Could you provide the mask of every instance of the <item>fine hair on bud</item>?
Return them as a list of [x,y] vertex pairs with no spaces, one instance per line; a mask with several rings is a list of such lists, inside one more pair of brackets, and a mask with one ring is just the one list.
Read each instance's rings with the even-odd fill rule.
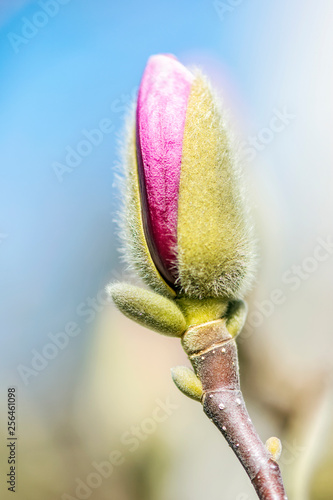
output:
[[253,227],[245,195],[245,190],[236,150],[223,113],[220,101],[213,91],[207,79],[199,70],[194,70],[195,77],[189,98],[184,134],[178,215],[178,256],[179,282],[185,295],[196,298],[219,297],[234,299],[242,298],[252,285],[256,264],[256,244],[253,232]]
[[165,283],[158,272],[149,252],[143,228],[142,211],[140,196],[140,190],[137,167],[136,150],[135,119],[135,109],[136,105],[134,101],[126,114],[119,150],[120,164],[118,178],[118,183],[121,193],[121,211],[119,212],[117,221],[119,229],[119,236],[122,244],[120,250],[122,255],[122,259],[128,266],[128,271],[136,273],[140,276],[142,280],[158,293],[168,297],[173,297],[175,294],[171,288]]
[[237,152],[219,100],[213,91],[207,79],[199,70],[194,69],[186,109],[186,116],[183,129],[177,208],[176,246],[171,249],[176,258],[170,264],[171,273],[175,276],[174,283],[164,277],[158,269],[156,260],[150,250],[144,226],[147,208],[142,197],[142,180],[138,173],[136,117],[134,104],[128,114],[125,130],[125,138],[121,151],[121,159],[123,170],[123,198],[124,208],[121,218],[121,237],[124,244],[122,251],[130,269],[135,271],[156,292],[170,298],[180,296],[196,299],[210,299],[235,300],[242,299],[252,285],[256,264],[256,244],[240,166],[237,157]]

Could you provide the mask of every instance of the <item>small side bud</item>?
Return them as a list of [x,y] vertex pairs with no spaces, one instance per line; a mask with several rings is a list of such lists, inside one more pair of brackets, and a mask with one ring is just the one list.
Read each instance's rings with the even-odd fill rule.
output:
[[115,304],[124,315],[140,324],[165,335],[180,337],[186,329],[186,323],[185,318],[181,311],[173,300],[164,297],[154,292],[131,285],[123,283],[109,285],[107,288],[108,293],[110,294]]
[[234,338],[239,334],[243,327],[246,319],[247,313],[247,305],[244,301],[240,300],[238,301],[233,301],[229,306],[229,308],[226,314],[227,319],[226,322],[226,326],[229,332],[232,336]]
[[200,381],[193,371],[190,368],[182,366],[178,366],[171,369],[172,378],[175,384],[182,393],[191,398],[195,400],[200,401],[202,397],[203,393],[202,385]]
[[266,441],[265,445],[267,449],[272,456],[272,458],[276,461],[278,461],[281,455],[282,449],[282,444],[279,438],[275,437],[271,437]]

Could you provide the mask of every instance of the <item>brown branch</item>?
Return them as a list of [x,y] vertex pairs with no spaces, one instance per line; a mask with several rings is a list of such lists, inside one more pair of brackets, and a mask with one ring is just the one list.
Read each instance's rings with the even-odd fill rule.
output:
[[240,388],[237,348],[236,343],[228,331],[223,320],[219,320],[190,328],[183,336],[183,346],[188,355],[196,374],[202,383],[203,391],[202,403],[205,414],[210,418],[222,433],[242,464],[261,500],[286,500],[287,498],[282,481],[280,468],[260,439],[247,412]]

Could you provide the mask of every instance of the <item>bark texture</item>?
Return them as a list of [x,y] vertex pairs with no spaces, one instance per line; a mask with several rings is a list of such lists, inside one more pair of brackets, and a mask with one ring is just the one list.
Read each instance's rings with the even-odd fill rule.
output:
[[236,343],[226,328],[224,320],[217,320],[190,328],[184,335],[182,341],[196,374],[202,383],[203,391],[202,403],[205,414],[211,419],[226,439],[246,471],[258,495],[261,500],[287,500],[279,466],[260,439],[248,414],[242,395],[240,387],[238,358]]

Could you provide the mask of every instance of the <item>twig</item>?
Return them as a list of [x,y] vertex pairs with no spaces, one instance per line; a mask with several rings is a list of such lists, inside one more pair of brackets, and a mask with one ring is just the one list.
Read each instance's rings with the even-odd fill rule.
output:
[[201,381],[203,392],[202,401],[204,412],[214,423],[223,435],[245,469],[258,495],[261,500],[286,500],[287,498],[282,481],[280,469],[277,463],[260,439],[247,412],[240,388],[237,349],[236,343],[228,331],[223,320],[217,320],[190,328],[184,335],[182,340],[184,348],[188,355],[197,376]]

